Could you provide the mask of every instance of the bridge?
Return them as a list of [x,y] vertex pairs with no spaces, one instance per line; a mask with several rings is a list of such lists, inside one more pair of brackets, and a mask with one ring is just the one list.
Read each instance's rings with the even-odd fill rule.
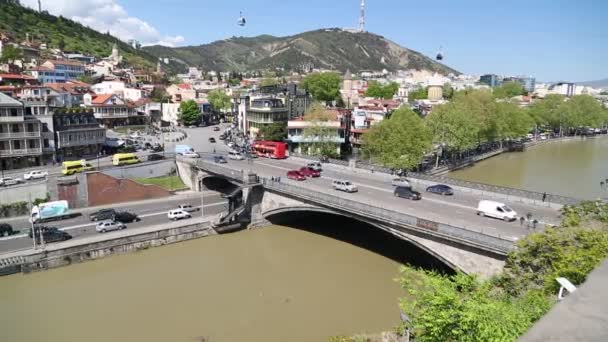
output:
[[[243,203],[231,205],[231,209],[239,209],[254,228],[268,225],[273,216],[299,212],[317,212],[352,218],[388,232],[423,250],[452,268],[466,272],[489,276],[502,268],[506,256],[518,239],[530,231],[518,223],[509,223],[476,216],[473,204],[482,197],[458,193],[454,197],[459,198],[454,204],[445,199],[424,199],[418,203],[394,198],[386,180],[376,179],[382,175],[361,176],[338,170],[325,170],[323,178],[301,182],[288,180],[283,176],[280,182],[274,179],[285,174],[284,169],[294,169],[297,162],[275,161],[265,159],[256,161],[231,161],[225,165],[202,159],[177,158],[178,168],[185,183],[193,189],[203,190],[208,179],[220,177],[240,185],[243,192]],[[360,187],[359,193],[350,194],[334,191],[331,187],[331,180],[336,178],[351,179]],[[549,206],[537,207],[519,202],[517,210],[532,210],[540,212],[545,217],[557,218],[557,211]]]

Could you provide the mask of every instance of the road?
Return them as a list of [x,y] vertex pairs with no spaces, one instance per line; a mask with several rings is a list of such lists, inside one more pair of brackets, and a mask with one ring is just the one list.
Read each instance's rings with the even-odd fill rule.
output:
[[[477,216],[476,211],[477,204],[482,198],[478,195],[456,191],[454,196],[443,196],[425,193],[423,189],[417,189],[423,193],[423,199],[419,201],[414,201],[393,197],[394,189],[390,183],[392,176],[381,173],[348,173],[338,167],[328,164],[323,164],[325,169],[322,173],[322,177],[299,182],[288,180],[286,176],[287,171],[297,169],[305,165],[306,161],[299,158],[288,158],[284,160],[277,160],[262,158],[256,158],[250,163],[246,161],[229,160],[225,166],[240,170],[252,170],[261,176],[270,177],[281,177],[281,181],[299,185],[325,192],[332,188],[331,183],[334,179],[348,179],[359,187],[359,193],[348,194],[331,190],[330,194],[352,199],[375,206],[394,210],[419,217],[504,237],[512,239],[518,239],[532,231],[525,223],[522,227],[519,221],[509,222]],[[221,132],[215,132],[209,127],[202,128],[186,129],[189,138],[184,142],[200,152],[203,158],[210,158],[214,150],[218,154],[225,154],[230,150],[224,143],[217,138]],[[550,224],[558,224],[560,220],[558,211],[554,209],[517,203],[507,203],[521,216],[531,213],[533,217],[542,222]],[[209,137],[215,137],[218,142],[214,144],[207,142]]]
[[[127,223],[127,229],[135,229],[139,227],[144,227],[168,222],[167,213],[170,210],[175,208],[180,204],[188,203],[194,205],[198,210],[193,215],[201,215],[201,198],[200,193],[189,193],[184,195],[177,195],[168,199],[167,198],[137,202],[117,204],[111,207],[121,211],[128,211],[139,215],[142,220],[139,222]],[[101,208],[106,208],[111,206],[105,206],[96,208],[88,208],[75,210],[75,212],[83,215],[70,219],[45,223],[48,226],[57,227],[62,230],[66,231],[76,239],[91,235],[98,234],[95,230],[95,222],[89,221],[89,214]],[[206,191],[203,201],[205,217],[213,217],[219,213],[227,209],[227,201],[216,192]],[[8,252],[32,247],[33,243],[31,238],[24,234],[20,233],[9,237],[0,238],[0,254]],[[31,228],[26,216],[2,221],[12,225],[14,230],[18,230],[22,232],[26,232]]]

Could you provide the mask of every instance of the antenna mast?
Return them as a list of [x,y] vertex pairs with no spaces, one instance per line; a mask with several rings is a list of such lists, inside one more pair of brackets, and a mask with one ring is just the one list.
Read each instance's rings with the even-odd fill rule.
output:
[[41,14],[42,10],[41,0],[38,0],[38,9]]
[[364,32],[365,30],[365,0],[361,0],[361,11],[359,21],[358,31],[360,32]]

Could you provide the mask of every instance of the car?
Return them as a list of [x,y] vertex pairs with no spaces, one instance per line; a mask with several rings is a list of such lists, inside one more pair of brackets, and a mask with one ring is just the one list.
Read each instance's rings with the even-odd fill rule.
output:
[[155,144],[152,148],[152,151],[155,152],[162,152],[164,151],[164,147],[159,144]]
[[291,170],[286,173],[288,179],[296,180],[298,181],[302,181],[306,180],[306,176],[299,171],[297,170]]
[[433,185],[426,188],[426,192],[428,192],[443,195],[453,195],[454,193],[453,189],[449,186],[441,184],[435,184],[437,185]]
[[149,154],[147,158],[148,161],[156,161],[165,159],[166,158],[162,155],[156,154]]
[[183,210],[179,209],[175,209],[168,212],[168,218],[175,221],[180,219],[184,219],[191,218],[191,214]]
[[213,129],[213,131],[220,131],[220,127],[219,126],[215,126]]
[[33,170],[35,171],[30,171],[24,174],[23,179],[25,180],[40,179],[48,177],[48,173],[47,171]]
[[230,142],[227,143],[227,145],[229,148],[233,148],[235,145],[235,143],[230,141]]
[[230,151],[228,155],[229,159],[238,160],[244,160],[244,157],[238,152],[234,151]]
[[187,152],[182,153],[182,156],[188,158],[200,158],[200,155],[198,153],[189,151],[185,151]]
[[137,215],[133,213],[125,211],[121,211],[123,212],[117,212],[114,217],[114,221],[115,220],[122,223],[126,223],[137,222],[141,221],[141,218]]
[[5,177],[4,178],[0,178],[0,186],[7,186],[16,185],[21,183],[21,181],[19,178]]
[[97,232],[103,233],[114,230],[120,230],[125,229],[127,228],[125,224],[121,222],[113,220],[103,220],[105,221],[98,222],[95,228]]
[[512,221],[517,219],[517,213],[512,209],[503,203],[489,200],[482,200],[478,202],[477,215],[491,217],[504,220],[505,221]]
[[409,181],[406,178],[402,177],[398,177],[400,178],[395,178],[391,180],[391,182],[392,186],[411,187],[411,185]]
[[225,134],[221,134],[219,137],[220,140],[225,140],[226,139],[226,135]]
[[307,164],[307,168],[308,167],[316,171],[321,172],[322,170],[322,166],[320,162],[311,162]]
[[207,140],[209,140],[209,143],[216,143],[216,141],[214,137],[211,137]]
[[394,196],[397,197],[409,199],[414,200],[419,200],[422,198],[420,193],[419,192],[414,190],[410,187],[405,187],[399,186],[395,188],[394,192]]
[[320,177],[321,173],[320,172],[309,167],[303,167],[298,171],[301,173],[305,176],[308,177]]
[[15,234],[11,225],[6,223],[0,223],[0,237],[9,236],[13,234]]
[[180,204],[177,209],[182,210],[189,213],[192,212],[199,210],[199,208],[197,208],[190,204]]
[[114,208],[109,208],[107,209],[102,209],[92,213],[88,216],[91,221],[100,221],[112,219],[116,216],[116,212]]
[[37,240],[39,238],[42,233],[42,238],[45,243],[50,243],[54,242],[65,241],[71,239],[72,237],[68,232],[62,231],[55,227],[37,226],[39,227],[34,227],[34,230],[30,229],[28,234],[31,239],[33,236],[33,232],[35,231]]
[[227,163],[226,159],[222,156],[214,156],[214,162],[217,163],[222,164]]
[[358,192],[358,188],[351,182],[347,180],[333,180],[332,182],[332,186],[335,190],[342,191],[350,193]]

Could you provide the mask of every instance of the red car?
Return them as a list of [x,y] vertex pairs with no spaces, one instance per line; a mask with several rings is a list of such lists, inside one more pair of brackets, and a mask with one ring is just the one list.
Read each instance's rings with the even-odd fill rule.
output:
[[295,170],[291,171],[288,171],[287,174],[287,178],[290,179],[301,181],[305,180],[306,178],[306,176],[299,171]]
[[302,174],[307,177],[320,177],[320,172],[313,169],[309,167],[303,167],[298,171]]

